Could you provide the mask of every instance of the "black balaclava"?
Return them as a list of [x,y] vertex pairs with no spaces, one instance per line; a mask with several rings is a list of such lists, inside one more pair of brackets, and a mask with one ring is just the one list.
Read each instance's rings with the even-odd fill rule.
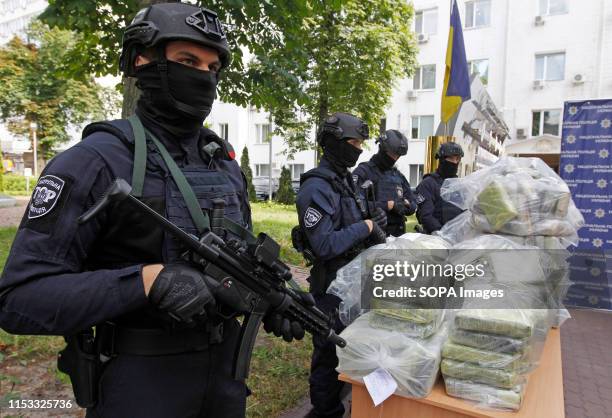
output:
[[172,61],[164,60],[167,67],[167,89],[163,88],[165,80],[159,68],[160,63],[156,61],[137,67],[135,74],[137,81],[137,86],[143,91],[137,105],[136,113],[147,122],[160,126],[174,136],[181,138],[192,136],[197,134],[211,110],[216,96],[217,74],[213,72],[200,70]]
[[392,168],[397,161],[390,156],[389,157],[388,153],[381,149],[372,157],[372,161],[382,170],[380,171],[386,171]]
[[438,170],[437,170],[441,177],[445,179],[448,178],[456,177],[457,175],[459,164],[448,161],[445,159],[441,159],[439,165]]
[[346,139],[338,140],[329,138],[326,142],[324,149],[324,155],[332,164],[339,174],[345,174],[348,168],[353,167],[357,162],[362,151],[352,145]]

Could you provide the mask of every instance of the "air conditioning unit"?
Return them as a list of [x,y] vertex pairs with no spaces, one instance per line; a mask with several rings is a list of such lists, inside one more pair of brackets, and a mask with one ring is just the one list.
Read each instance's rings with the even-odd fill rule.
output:
[[524,139],[528,136],[526,136],[526,131],[524,128],[520,128],[516,130],[516,138],[519,139]]
[[417,38],[418,42],[419,43],[424,44],[422,43],[427,43],[429,39],[429,35],[427,34],[418,34]]
[[537,26],[541,26],[545,24],[545,20],[544,16],[536,16],[534,22],[535,25]]
[[407,98],[410,100],[415,100],[418,96],[418,95],[417,91],[413,90],[409,90],[407,93]]
[[545,85],[545,81],[543,80],[535,80],[533,84],[533,88],[537,90],[538,89],[543,89]]
[[575,74],[573,78],[573,82],[575,85],[579,85],[584,83],[585,81],[585,76],[582,74]]

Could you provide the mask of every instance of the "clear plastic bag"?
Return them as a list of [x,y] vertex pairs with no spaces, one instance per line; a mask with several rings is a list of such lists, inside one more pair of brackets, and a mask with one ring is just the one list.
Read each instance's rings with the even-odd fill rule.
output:
[[578,239],[576,231],[584,224],[584,219],[572,201],[570,191],[566,183],[540,159],[504,157],[491,166],[477,171],[463,178],[444,181],[440,197],[467,210],[462,219],[449,223],[438,235],[455,243],[461,241],[469,236],[471,228],[482,232],[507,234],[521,236],[562,236],[575,245]]
[[477,407],[485,409],[500,409],[519,410],[522,403],[525,385],[518,385],[510,389],[503,389],[489,386],[469,381],[449,377],[445,377],[444,380],[447,393],[452,396],[477,402]]
[[[411,254],[407,251],[395,252],[393,250],[413,250],[419,254],[418,262],[422,260],[422,256],[428,252],[433,253],[436,258],[442,260],[447,256],[451,244],[440,238],[424,234],[410,233],[393,240],[389,240],[385,243],[368,248],[339,270],[336,275],[336,279],[329,286],[327,293],[338,296],[341,300],[339,308],[339,318],[344,325],[349,325],[363,313],[362,304],[362,296],[368,283],[362,282],[362,267],[366,259],[370,260],[378,256],[377,261],[387,258],[393,260],[400,256],[405,258]],[[439,326],[440,320],[432,327],[415,327],[415,335],[423,335],[433,332]],[[392,286],[392,280],[387,280],[387,286]],[[381,250],[385,250],[384,256],[381,256]]]
[[347,346],[342,349],[337,347],[337,354],[339,359],[338,372],[344,373],[350,377],[359,380],[379,368],[387,370],[399,385],[396,393],[404,396],[421,398],[426,396],[430,393],[438,375],[441,358],[440,354],[442,345],[447,337],[447,326],[442,326],[428,339],[413,338],[397,330],[382,329],[372,325],[371,318],[374,312],[368,312],[356,320],[340,334],[347,342]]

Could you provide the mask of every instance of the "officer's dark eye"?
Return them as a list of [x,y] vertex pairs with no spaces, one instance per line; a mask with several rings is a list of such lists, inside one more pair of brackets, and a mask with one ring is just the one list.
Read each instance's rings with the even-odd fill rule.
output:
[[183,58],[178,61],[178,62],[185,65],[194,67],[198,65],[197,64],[195,61],[195,60],[188,58]]

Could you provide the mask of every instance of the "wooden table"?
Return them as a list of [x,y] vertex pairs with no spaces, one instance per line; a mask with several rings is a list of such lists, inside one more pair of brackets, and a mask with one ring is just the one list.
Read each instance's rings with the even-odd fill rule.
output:
[[339,379],[352,384],[352,418],[466,418],[470,417],[487,418],[561,418],[565,417],[564,408],[563,381],[562,373],[559,329],[552,329],[548,335],[538,367],[530,376],[521,409],[516,412],[506,412],[482,409],[478,409],[469,401],[451,397],[446,394],[443,381],[440,377],[430,395],[421,399],[412,399],[394,394],[376,408],[363,383],[349,378],[341,373]]

